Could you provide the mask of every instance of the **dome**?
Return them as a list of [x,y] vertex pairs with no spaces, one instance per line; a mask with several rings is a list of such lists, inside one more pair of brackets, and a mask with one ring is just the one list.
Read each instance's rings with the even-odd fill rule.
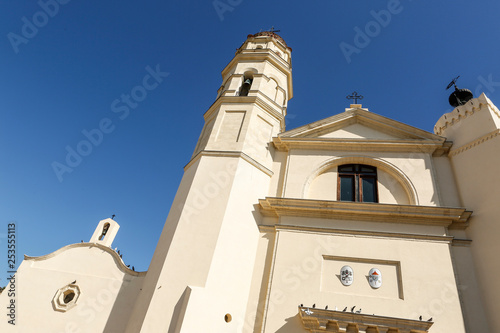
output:
[[464,104],[473,98],[473,94],[472,93],[469,89],[461,89],[455,88],[455,90],[449,97],[449,104],[454,107],[457,107]]
[[246,37],[248,38],[253,37],[262,37],[260,36],[267,37],[272,37],[276,39],[287,48],[291,51],[292,49],[289,47],[287,45],[283,38],[274,32],[270,31],[262,31],[255,34],[250,34]]

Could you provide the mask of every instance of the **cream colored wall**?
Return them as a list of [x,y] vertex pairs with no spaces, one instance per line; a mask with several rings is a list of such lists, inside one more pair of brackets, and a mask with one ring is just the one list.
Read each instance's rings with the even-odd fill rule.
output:
[[[248,333],[259,332],[261,331],[267,297],[266,296],[270,280],[269,278],[270,274],[272,259],[274,255],[275,234],[274,231],[261,231],[255,262],[254,269],[252,276],[252,284],[248,299],[247,308],[242,332]],[[262,222],[265,218],[261,220]]]
[[[125,328],[126,322],[122,319],[129,316],[142,283],[143,273],[132,272],[119,263],[118,254],[110,254],[111,249],[107,250],[88,243],[81,243],[65,247],[47,256],[24,260],[16,273],[17,315],[16,326],[8,325],[5,320],[0,320],[0,331],[5,332],[69,333],[122,332]],[[74,307],[65,312],[56,311],[53,307],[52,301],[57,291],[75,280],[80,289],[81,293]],[[5,309],[9,300],[5,292],[0,295],[0,306]]]
[[329,200],[338,200],[337,196],[338,174],[336,168],[332,168],[322,173],[312,180],[311,184],[309,187],[308,192],[304,197],[308,199]]
[[271,182],[269,187],[269,191],[267,196],[274,197],[282,197],[284,186],[283,186],[285,181],[288,168],[288,164],[289,156],[287,152],[278,151],[272,148],[273,160],[272,169],[273,175],[271,178]]
[[[298,318],[298,305],[324,307],[328,305],[330,310],[355,306],[362,309],[362,313],[393,317],[417,319],[420,314],[426,319],[434,316],[435,323],[429,332],[434,333],[465,332],[449,249],[447,242],[420,241],[379,237],[375,238],[358,236],[308,232],[279,231],[275,258],[273,263],[272,284],[269,295],[264,332],[272,332],[303,333],[304,329]],[[382,271],[383,285],[378,289],[369,288],[366,276],[370,267],[377,267]],[[342,285],[339,279],[340,269],[345,263],[354,268],[354,283],[347,287]],[[360,263],[357,259],[391,261],[387,264],[373,263]],[[395,262],[400,264],[401,272],[398,276]],[[286,224],[286,219],[282,218],[282,223]],[[335,258],[323,258],[331,255]]]
[[500,178],[498,174],[498,166],[500,162],[500,138],[496,137],[470,150],[452,157],[452,161],[457,179],[459,191],[465,206],[473,212],[467,232],[468,238],[472,239],[471,249],[474,256],[474,265],[477,271],[477,275],[482,297],[485,303],[485,310],[492,332],[500,331],[500,319],[497,314],[500,309],[500,288],[495,277],[500,275],[500,264],[498,260],[498,253],[500,253],[500,245],[498,241],[498,235],[500,235],[500,225],[497,220],[500,215],[498,200],[500,193]]
[[464,207],[460,199],[458,189],[456,184],[454,171],[451,165],[450,159],[446,156],[442,156],[440,157],[433,157],[433,162],[435,173],[435,177],[439,191],[442,204],[442,206],[451,207]]
[[325,138],[355,138],[378,139],[398,139],[398,138],[389,134],[380,132],[379,130],[373,129],[361,124],[357,123],[350,125],[335,131],[319,136]]
[[[474,268],[474,259],[469,246],[453,246],[451,247],[457,278],[457,286],[461,296],[464,320],[466,325],[467,332],[496,332],[490,328],[489,320],[485,311],[484,295],[481,291],[481,284],[478,283],[478,276]],[[458,237],[463,239],[464,237]]]
[[272,169],[273,160],[270,149],[273,149],[269,142],[273,136],[277,135],[280,127],[280,120],[270,115],[260,108],[250,103],[246,104],[224,104],[216,110],[214,115],[210,117],[200,138],[194,156],[202,150],[215,151],[232,151],[244,153],[268,169]]
[[[147,292],[137,305],[138,314],[131,319],[127,332],[163,332],[173,328],[175,332],[198,332],[207,327],[213,328],[215,332],[234,332],[243,325],[251,282],[259,235],[254,215],[254,206],[258,199],[265,196],[269,187],[270,177],[241,158],[204,156],[187,170],[183,180],[156,250],[143,288]],[[224,322],[224,317],[228,312],[234,319],[229,323]],[[192,290],[186,301],[183,295],[187,287]],[[217,179],[227,179],[226,183],[217,183]],[[140,322],[143,315],[145,318],[142,327]],[[213,176],[225,171],[226,175]],[[231,169],[227,169],[227,165],[232,165]],[[215,189],[209,194],[209,188]]]
[[[447,230],[443,227],[420,224],[408,224],[403,220],[399,223],[384,223],[379,221],[378,222],[374,216],[373,221],[360,221],[345,220],[337,219],[335,220],[324,218],[307,217],[307,226],[313,228],[321,228],[345,230],[358,231],[377,232],[397,233],[415,235],[425,235],[442,236],[447,234]],[[286,219],[282,219],[280,223],[292,226],[304,226],[304,217],[287,216]]]
[[[500,318],[497,314],[500,310],[500,292],[496,277],[500,275],[500,264],[497,257],[500,252],[500,244],[497,239],[500,232],[500,225],[498,221],[500,210],[498,203],[500,196],[500,179],[498,168],[500,161],[500,139],[498,135],[500,127],[500,113],[498,108],[483,94],[464,105],[456,108],[452,112],[442,116],[435,126],[435,132],[454,142],[449,157],[454,173],[459,195],[463,206],[473,211],[469,226],[464,237],[472,240],[470,248],[456,249],[457,255],[457,270],[459,274],[459,278],[464,284],[465,315],[473,327],[472,331],[476,332],[475,326],[488,326],[491,332],[500,331]],[[476,313],[483,310],[487,323],[484,323],[483,317]]]
[[[233,185],[233,192],[230,197],[215,250],[205,288],[197,290],[197,295],[191,295],[182,327],[181,332],[203,332],[208,327],[215,332],[241,332],[245,321],[245,314],[252,281],[252,274],[257,252],[258,241],[260,236],[255,219],[255,213],[253,209],[256,198],[264,196],[269,184],[269,177],[243,160],[237,172],[241,172],[242,177],[237,177]],[[232,322],[227,323],[223,320],[226,314],[231,314]]]

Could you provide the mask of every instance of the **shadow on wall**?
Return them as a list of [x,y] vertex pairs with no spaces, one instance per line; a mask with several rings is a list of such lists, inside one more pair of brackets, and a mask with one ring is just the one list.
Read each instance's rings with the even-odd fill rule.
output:
[[[114,302],[105,327],[104,326],[103,333],[124,332],[128,323],[128,319],[131,315],[134,307],[135,302],[139,294],[143,282],[144,276],[136,276],[134,277],[126,273],[122,280],[120,279],[116,279],[107,286],[104,286],[100,293],[97,296],[97,301],[101,300],[106,301],[107,298],[103,296],[111,293],[112,289],[118,288],[119,290],[116,298]],[[119,261],[115,258],[116,261]]]
[[293,317],[292,317],[285,319],[286,323],[286,324],[276,331],[276,333],[302,333],[306,332],[304,328],[303,327],[302,322],[298,313]]
[[190,291],[191,291],[189,287],[187,287],[179,299],[175,306],[168,332],[170,333],[174,333],[178,328],[179,323],[182,323],[187,304],[188,299],[189,301]]

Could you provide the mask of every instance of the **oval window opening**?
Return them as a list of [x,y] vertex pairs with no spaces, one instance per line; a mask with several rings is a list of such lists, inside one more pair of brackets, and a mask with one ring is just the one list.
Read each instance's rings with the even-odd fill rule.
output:
[[70,292],[66,294],[65,293],[64,299],[65,300],[63,300],[65,304],[67,304],[73,300],[75,296],[75,293],[71,291],[72,292]]

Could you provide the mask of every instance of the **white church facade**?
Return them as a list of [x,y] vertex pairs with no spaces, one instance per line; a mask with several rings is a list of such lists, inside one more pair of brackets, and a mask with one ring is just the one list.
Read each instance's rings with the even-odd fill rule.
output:
[[[90,241],[69,245],[42,257],[25,257],[14,278],[20,282],[16,302],[22,310],[13,326],[4,318],[0,323],[0,332],[75,333],[257,333],[351,332],[382,333],[452,333],[500,332],[499,242],[500,175],[497,171],[500,160],[500,110],[483,94],[466,102],[439,118],[433,134],[373,113],[356,103],[338,114],[286,132],[287,102],[293,97],[291,50],[275,32],[262,32],[248,37],[222,72],[222,83],[216,99],[204,115],[205,124],[190,162],[185,166],[184,174],[147,273],[130,270],[111,246],[120,226],[112,218],[100,221]],[[0,308],[9,308],[8,292],[0,293]]]

